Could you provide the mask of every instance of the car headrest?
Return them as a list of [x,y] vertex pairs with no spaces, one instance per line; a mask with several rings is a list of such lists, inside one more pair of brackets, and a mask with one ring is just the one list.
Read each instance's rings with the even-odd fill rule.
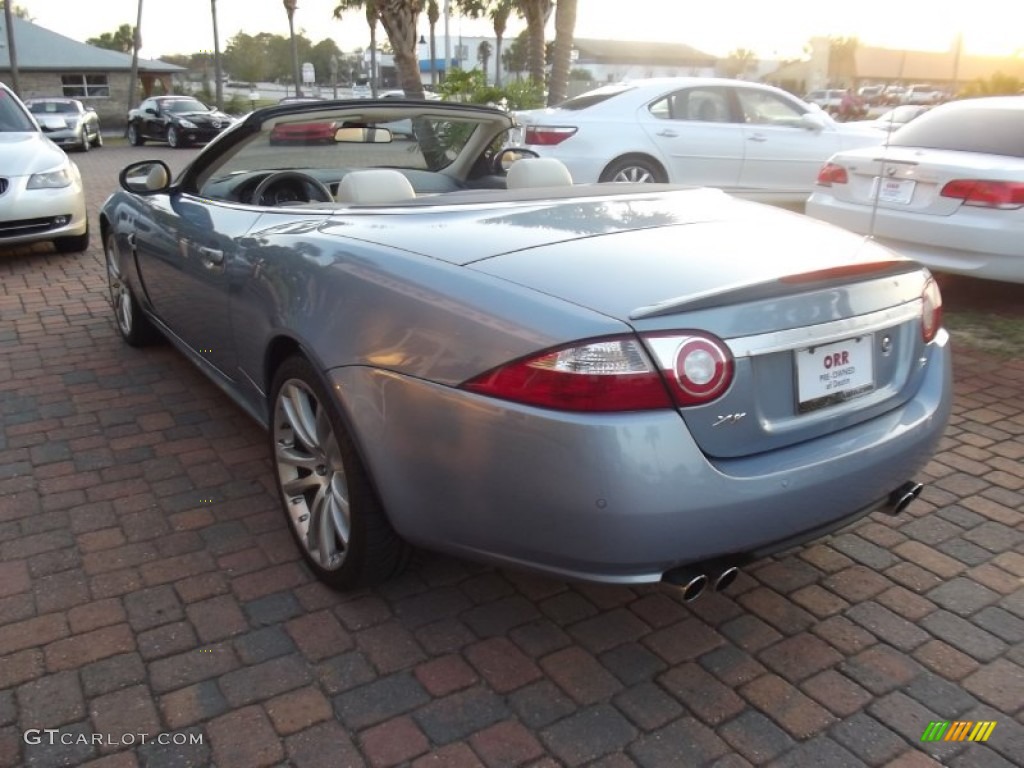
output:
[[398,202],[416,198],[415,192],[409,180],[399,171],[390,169],[368,169],[348,172],[342,179],[335,197],[336,201],[346,203],[369,204]]
[[560,160],[553,158],[523,158],[512,164],[506,175],[506,188],[515,189],[539,187],[571,186],[573,182],[569,170]]
[[147,189],[152,190],[161,189],[167,185],[169,181],[167,170],[162,165],[154,164],[147,174],[145,185]]

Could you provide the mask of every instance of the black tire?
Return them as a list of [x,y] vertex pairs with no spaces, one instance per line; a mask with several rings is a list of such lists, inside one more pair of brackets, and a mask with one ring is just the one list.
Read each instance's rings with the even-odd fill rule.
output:
[[134,123],[129,123],[127,134],[128,142],[133,146],[141,146],[145,143],[145,139],[140,134],[137,127]]
[[407,566],[412,549],[391,527],[367,471],[355,448],[331,394],[314,367],[304,357],[296,356],[287,359],[276,371],[270,391],[271,421],[269,435],[279,496],[291,530],[303,556],[315,575],[332,589],[345,590],[378,584],[396,575]]
[[87,128],[83,125],[81,131],[81,140],[79,148],[82,152],[88,152],[91,148],[91,146],[88,134]]
[[103,138],[102,133],[99,127],[97,127],[95,137],[93,141],[93,146],[100,149],[103,145]]
[[184,143],[181,138],[179,130],[176,126],[172,125],[168,127],[167,136],[167,142],[170,148],[175,149],[183,148]]
[[114,312],[114,321],[120,334],[126,343],[133,347],[143,347],[159,339],[159,333],[141,309],[128,282],[122,277],[118,262],[114,233],[109,233],[104,243],[104,251],[107,270],[109,295]]
[[667,182],[667,175],[662,167],[655,161],[649,157],[637,155],[628,155],[617,159],[608,165],[601,174],[600,181],[605,182],[662,183]]
[[53,241],[55,247],[58,253],[67,254],[84,252],[88,248],[90,236],[88,229],[83,234],[75,236],[69,236],[57,238]]

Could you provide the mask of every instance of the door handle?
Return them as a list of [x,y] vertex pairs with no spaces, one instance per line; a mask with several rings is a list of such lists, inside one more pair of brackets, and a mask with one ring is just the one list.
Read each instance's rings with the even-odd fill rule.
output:
[[748,140],[761,143],[767,141],[766,137],[760,134],[753,134],[755,135],[748,136]]
[[198,251],[200,258],[208,268],[211,268],[222,265],[224,261],[224,255],[223,251],[203,246],[199,246]]
[[671,138],[678,137],[678,133],[672,130],[668,129],[664,129],[664,130],[657,132],[656,135],[663,137]]

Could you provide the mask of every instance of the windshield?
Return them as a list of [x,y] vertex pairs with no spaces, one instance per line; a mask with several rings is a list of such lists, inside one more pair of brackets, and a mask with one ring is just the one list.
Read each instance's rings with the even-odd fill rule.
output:
[[0,90],[0,132],[36,132],[37,128],[29,116],[17,101],[15,97],[6,90]]
[[164,105],[165,110],[171,112],[176,113],[205,112],[209,111],[207,106],[195,99],[180,99],[169,102]]
[[1014,157],[1024,157],[1024,110],[993,107],[977,107],[973,105],[969,108],[935,109],[908,123],[893,134],[890,145],[898,146],[973,152]]
[[31,112],[35,114],[66,114],[77,113],[77,109],[73,103],[61,101],[39,101],[32,102],[28,105]]

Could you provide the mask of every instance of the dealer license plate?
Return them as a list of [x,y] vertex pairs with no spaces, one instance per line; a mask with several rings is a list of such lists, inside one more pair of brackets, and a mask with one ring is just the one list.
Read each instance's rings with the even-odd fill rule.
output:
[[873,365],[873,336],[868,334],[859,337],[796,351],[795,355],[798,391],[798,410],[802,413],[843,402],[870,392],[875,388]]
[[916,184],[916,180],[883,178],[875,177],[873,183],[871,195],[873,199],[877,195],[879,202],[907,205],[911,202]]

